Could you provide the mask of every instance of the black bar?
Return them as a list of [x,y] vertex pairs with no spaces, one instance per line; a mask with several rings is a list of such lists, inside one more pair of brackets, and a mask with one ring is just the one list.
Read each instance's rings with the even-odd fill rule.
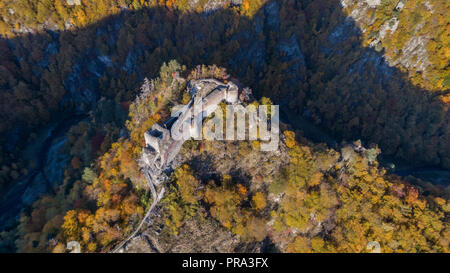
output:
[[446,254],[268,254],[264,253],[260,254],[172,254],[121,254],[0,254],[0,261],[3,268],[14,268],[16,272],[32,270],[36,272],[43,270],[47,271],[64,272],[70,271],[83,273],[88,272],[137,272],[159,273],[174,272],[312,272],[330,270],[347,270],[362,272],[373,271],[382,272],[397,269],[403,272],[424,267],[430,272],[435,269],[447,267],[450,255]]

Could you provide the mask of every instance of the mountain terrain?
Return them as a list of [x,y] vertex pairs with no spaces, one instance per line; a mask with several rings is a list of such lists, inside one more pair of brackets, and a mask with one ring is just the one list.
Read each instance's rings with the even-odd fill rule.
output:
[[83,251],[98,252],[110,251],[136,228],[152,201],[138,162],[144,146],[144,132],[168,117],[173,106],[187,102],[186,83],[193,79],[210,78],[235,82],[242,89],[249,87],[255,97],[251,103],[280,104],[282,139],[278,152],[259,152],[259,142],[226,142],[188,141],[182,147],[165,188],[166,193],[144,229],[123,247],[122,251],[219,251],[364,252],[369,241],[378,241],[385,252],[448,252],[448,193],[450,160],[449,89],[449,5],[448,1],[394,0],[339,1],[189,0],[146,1],[142,0],[56,0],[0,0],[0,97],[2,122],[0,129],[1,250],[26,252],[63,251],[68,240],[80,240]]

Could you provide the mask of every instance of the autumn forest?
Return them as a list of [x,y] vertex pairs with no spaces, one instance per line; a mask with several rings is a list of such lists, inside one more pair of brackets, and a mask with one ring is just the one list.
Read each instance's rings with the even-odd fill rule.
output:
[[[157,123],[168,119],[172,108],[189,100],[185,89],[190,80],[209,78],[233,82],[252,91],[251,104],[280,104],[281,125],[280,148],[274,152],[261,152],[258,141],[226,141],[188,140],[182,147],[175,168],[170,172],[165,195],[158,206],[157,214],[145,228],[145,236],[158,242],[161,252],[212,252],[212,237],[222,239],[219,252],[368,252],[367,243],[377,241],[385,252],[449,252],[450,234],[449,214],[450,210],[450,23],[448,14],[450,2],[441,0],[390,0],[372,1],[336,0],[97,0],[0,0],[0,221],[0,252],[66,252],[67,241],[79,241],[83,252],[109,252],[135,229],[153,201],[139,163],[144,143],[144,133]],[[147,252],[137,238],[127,249],[131,252]],[[198,244],[189,245],[197,233],[203,235]]]

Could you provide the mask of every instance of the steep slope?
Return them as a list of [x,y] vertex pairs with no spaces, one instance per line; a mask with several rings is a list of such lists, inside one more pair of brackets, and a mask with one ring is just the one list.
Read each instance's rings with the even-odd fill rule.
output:
[[[299,144],[293,132],[282,125],[283,134],[279,149],[272,152],[260,152],[258,141],[187,141],[175,159],[177,163],[168,182],[163,184],[166,194],[143,232],[124,246],[124,250],[133,252],[200,251],[362,252],[369,251],[368,244],[374,241],[380,243],[383,252],[448,252],[448,215],[449,211],[448,196],[431,193],[434,188],[417,188],[396,176],[388,176],[378,165],[376,158],[379,152],[377,148],[366,149],[358,142],[340,147],[339,152],[322,145],[315,145],[303,139]],[[62,228],[55,237],[39,246],[43,250],[64,251],[66,241],[79,240],[84,251],[108,251],[132,232],[149,205],[148,193],[142,190],[147,184],[137,162],[141,154],[144,133],[164,115],[165,109],[183,100],[185,85],[173,84],[180,81],[172,76],[181,73],[180,67],[171,66],[174,70],[151,82],[153,87],[138,98],[131,107],[129,127],[131,136],[120,139],[97,163],[90,182],[78,182],[84,193],[74,208],[65,214]],[[220,80],[230,80],[224,71],[212,66],[191,72],[187,80],[221,75]],[[191,235],[200,240],[197,244],[188,243]],[[24,234],[24,245],[30,247]],[[423,189],[429,192],[423,196]],[[50,234],[42,234],[46,239]],[[211,240],[216,236],[218,241]]]
[[[244,84],[252,87],[257,98],[266,96],[289,112],[293,124],[303,124],[295,119],[316,124],[338,141],[362,139],[365,145],[376,142],[386,155],[405,160],[412,165],[450,167],[450,118],[446,96],[448,72],[448,4],[444,1],[407,1],[403,7],[398,1],[166,1],[68,1],[0,1],[1,20],[0,93],[2,123],[0,127],[1,150],[0,190],[4,191],[1,211],[7,210],[10,200],[27,200],[26,204],[18,204],[23,216],[19,228],[20,238],[15,244],[14,222],[20,219],[8,215],[8,228],[1,235],[8,247],[18,246],[22,251],[48,250],[58,243],[47,238],[55,238],[68,210],[87,208],[92,212],[105,207],[112,210],[100,210],[94,232],[83,231],[86,237],[93,236],[100,241],[90,249],[102,250],[134,227],[148,202],[139,168],[132,163],[142,147],[143,130],[167,116],[169,109],[159,101],[175,100],[181,91],[167,91],[175,64],[164,65],[157,86],[159,100],[145,104],[133,103],[144,76],[156,77],[163,62],[175,58],[191,69],[202,63],[224,66]],[[46,123],[60,127],[80,113],[89,117],[76,121],[64,138],[64,144],[48,138],[52,158],[62,158],[60,162],[36,156],[41,154],[41,137],[50,129],[40,130]],[[34,176],[43,161],[62,167],[60,172],[44,171],[53,177]],[[107,176],[111,173],[116,179],[94,183],[101,175],[94,161],[102,163]],[[292,128],[298,138],[310,135],[304,125]],[[16,194],[17,185],[32,185],[25,193]],[[225,77],[223,70],[217,69],[211,76],[220,79]],[[111,222],[121,222],[121,230],[109,229]],[[132,117],[128,123],[129,135],[124,125],[130,109]],[[208,69],[200,67],[193,74],[200,75]],[[118,139],[130,139],[119,146]]]
[[449,51],[448,40],[449,34],[447,12],[450,7],[449,1],[362,1],[342,0],[341,4],[348,14],[350,18],[354,19],[364,36],[364,43],[376,48],[377,52],[384,49],[386,58],[390,66],[399,66],[408,72],[414,83],[422,85],[431,90],[445,90],[450,88],[449,59]]

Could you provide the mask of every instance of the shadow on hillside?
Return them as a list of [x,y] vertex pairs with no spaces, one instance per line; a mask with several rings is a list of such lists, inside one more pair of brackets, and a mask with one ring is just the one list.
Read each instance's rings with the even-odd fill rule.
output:
[[251,18],[239,16],[229,8],[203,13],[182,13],[164,8],[154,8],[135,11],[125,11],[80,29],[67,31],[25,35],[1,42],[2,52],[2,118],[6,121],[2,130],[7,132],[3,137],[4,150],[8,151],[27,135],[26,127],[35,127],[63,112],[86,111],[95,107],[99,97],[113,98],[117,101],[132,101],[136,93],[137,87],[144,77],[155,77],[163,61],[175,59],[191,68],[199,64],[215,64],[225,67],[245,84],[252,87],[257,96],[268,96],[287,109],[291,114],[305,117],[315,122],[339,140],[361,139],[379,144],[384,153],[418,164],[450,167],[449,150],[449,115],[440,101],[429,96],[428,92],[412,85],[405,74],[387,65],[381,54],[370,48],[361,47],[360,32],[353,22],[344,15],[337,1],[287,1],[269,1]]
[[2,129],[8,133],[3,136],[4,150],[10,151],[12,146],[27,136],[27,126],[38,126],[42,120],[47,121],[60,112],[86,111],[94,108],[99,97],[113,98],[117,101],[132,101],[136,93],[137,87],[144,77],[155,77],[163,61],[175,59],[191,68],[199,64],[216,64],[225,67],[245,84],[252,87],[257,96],[268,96],[294,114],[303,116],[318,123],[337,139],[352,140],[359,138],[379,144],[385,154],[423,165],[438,165],[449,168],[449,115],[439,100],[431,98],[426,91],[412,85],[405,74],[387,65],[381,54],[370,48],[361,47],[360,32],[353,22],[344,15],[337,1],[313,1],[297,2],[269,1],[251,18],[237,15],[230,9],[221,9],[207,13],[182,13],[164,8],[155,8],[136,11],[124,11],[81,29],[67,31],[25,35],[8,40],[2,40],[2,67],[3,119],[7,121]]
[[[30,132],[51,121],[57,121],[64,116],[95,110],[101,97],[117,105],[134,100],[144,77],[152,78],[156,76],[162,63],[174,59],[187,66],[188,70],[200,64],[215,64],[227,68],[229,73],[254,90],[257,97],[267,96],[290,113],[290,119],[297,117],[313,122],[338,140],[350,141],[361,138],[367,143],[377,143],[385,154],[419,165],[431,165],[450,168],[450,139],[449,114],[444,105],[426,91],[411,84],[405,73],[388,66],[380,52],[361,46],[360,32],[351,19],[346,19],[337,0],[301,1],[276,1],[270,0],[251,18],[237,15],[230,7],[206,13],[183,13],[161,7],[131,11],[126,10],[80,29],[22,35],[15,38],[0,40],[0,53],[1,123],[2,159],[18,158]],[[120,107],[112,107],[105,121],[123,125],[125,115],[119,115]],[[309,132],[299,124],[297,129],[307,136]],[[101,127],[102,119],[96,119],[96,127]]]

